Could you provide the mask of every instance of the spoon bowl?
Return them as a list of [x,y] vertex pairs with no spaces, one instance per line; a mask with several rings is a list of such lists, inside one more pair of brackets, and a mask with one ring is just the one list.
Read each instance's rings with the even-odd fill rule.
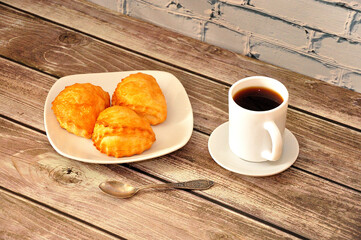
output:
[[139,190],[139,188],[134,187],[126,183],[124,183],[117,181],[108,181],[100,184],[99,187],[102,191],[110,195],[120,198],[127,198],[131,197],[136,194]]
[[173,188],[178,189],[201,190],[209,189],[209,188],[214,185],[214,182],[209,180],[205,180],[199,179],[201,180],[196,180],[184,182],[172,183],[154,184],[144,185],[140,187],[134,187],[128,184],[117,181],[107,181],[100,184],[99,187],[103,192],[118,198],[128,198],[133,196],[140,190],[150,188]]

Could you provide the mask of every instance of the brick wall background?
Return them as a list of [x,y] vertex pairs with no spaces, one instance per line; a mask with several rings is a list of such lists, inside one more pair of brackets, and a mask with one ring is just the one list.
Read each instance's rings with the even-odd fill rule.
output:
[[346,88],[361,92],[361,0],[88,0],[112,10],[162,26],[200,40],[279,66]]

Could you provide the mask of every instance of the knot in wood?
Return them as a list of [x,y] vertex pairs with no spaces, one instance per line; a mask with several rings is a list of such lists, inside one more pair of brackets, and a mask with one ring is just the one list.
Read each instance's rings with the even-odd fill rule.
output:
[[83,41],[83,37],[78,34],[76,34],[71,32],[67,32],[62,34],[59,36],[59,41],[67,45],[78,45]]
[[315,86],[313,86],[318,84],[313,80],[309,79],[306,79],[304,82],[304,84],[310,88],[311,89],[315,88]]
[[361,98],[358,98],[354,100],[354,102],[357,106],[361,107]]
[[223,239],[221,240],[225,239],[224,240],[228,239],[232,239],[234,238],[230,236],[226,233],[218,232],[208,232],[207,235],[208,235],[207,237],[212,240],[216,240],[216,239],[218,240]]
[[77,184],[81,182],[82,182],[82,172],[71,167],[57,167],[52,171],[51,175],[54,180],[59,183],[66,184]]
[[222,55],[223,52],[222,49],[216,46],[213,46],[211,45],[206,48],[206,52],[210,53],[211,54],[218,55]]

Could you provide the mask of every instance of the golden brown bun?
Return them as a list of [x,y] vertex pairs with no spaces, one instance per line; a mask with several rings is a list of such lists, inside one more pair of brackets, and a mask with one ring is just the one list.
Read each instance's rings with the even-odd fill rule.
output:
[[149,123],[144,119],[139,116],[132,110],[126,107],[120,106],[112,106],[101,112],[96,122],[92,138],[94,145],[99,151],[108,155],[108,156],[121,157],[130,156],[141,153],[151,147],[155,140],[155,135]]
[[135,73],[137,74],[132,74],[125,78],[118,84],[112,97],[112,105],[117,105],[124,106],[128,107],[132,109],[139,115],[144,118],[152,125],[156,125],[166,120],[167,114],[167,107],[165,98],[156,80],[153,76],[141,73]]
[[93,85],[89,83],[81,84],[77,83],[67,87],[62,91],[58,95],[52,103],[52,108],[61,127],[74,134],[87,138],[91,138],[96,120],[101,111],[110,106],[110,97],[108,93],[104,91],[101,87]]

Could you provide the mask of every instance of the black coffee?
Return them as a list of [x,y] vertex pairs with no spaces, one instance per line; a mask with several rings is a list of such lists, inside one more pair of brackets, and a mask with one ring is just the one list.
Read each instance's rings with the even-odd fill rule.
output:
[[234,101],[240,106],[246,109],[256,111],[265,111],[270,110],[279,106],[283,101],[282,96],[278,93],[270,89],[263,87],[249,87],[244,89],[239,90],[233,97]]

